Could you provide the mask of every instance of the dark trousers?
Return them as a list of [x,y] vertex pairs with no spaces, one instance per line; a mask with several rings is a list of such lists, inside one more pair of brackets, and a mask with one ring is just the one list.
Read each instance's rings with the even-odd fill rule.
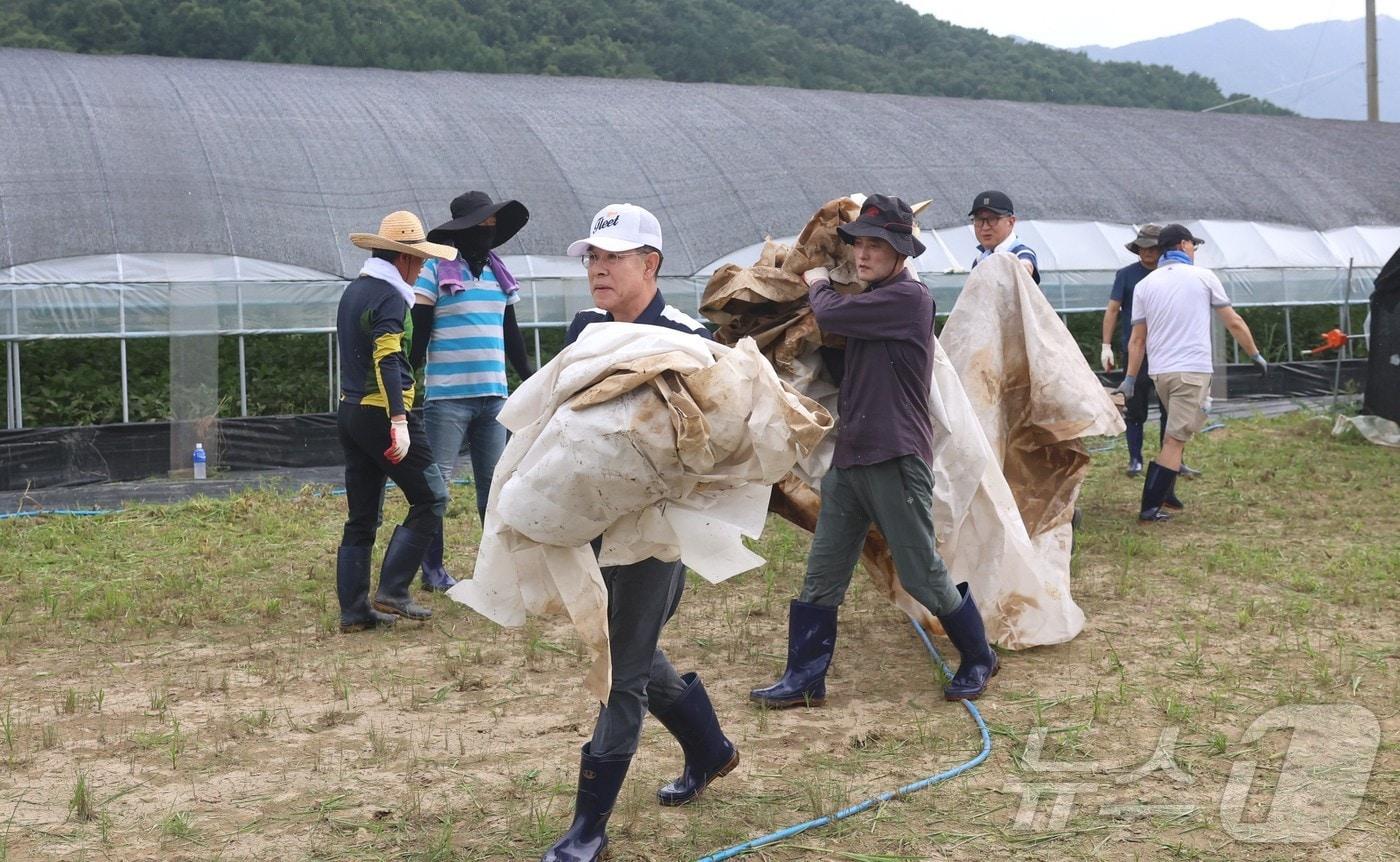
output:
[[808,559],[806,577],[798,601],[829,607],[841,605],[872,522],[878,527],[888,543],[902,587],[934,615],[945,615],[955,609],[962,600],[936,547],[932,510],[933,476],[930,468],[918,455],[906,455],[876,464],[830,469],[821,482],[821,505]]
[[345,480],[348,514],[343,533],[342,546],[373,546],[381,521],[386,477],[392,480],[404,494],[410,508],[402,526],[426,536],[440,534],[448,499],[447,486],[434,460],[420,412],[412,411],[407,416],[411,444],[405,458],[397,464],[390,463],[383,453],[389,446],[389,418],[384,407],[359,405],[341,401],[336,422],[345,460]]
[[[1156,394],[1155,386],[1149,374],[1147,359],[1145,355],[1137,377],[1133,396],[1125,401],[1125,423],[1138,429],[1136,437],[1130,436],[1130,450],[1132,438],[1138,440],[1137,451],[1130,451],[1130,455],[1141,460],[1141,430],[1147,419],[1150,402]],[[1167,424],[1167,409],[1161,399],[1157,398],[1160,417],[1159,446]]]
[[680,561],[670,562],[650,558],[634,564],[604,567],[601,573],[607,588],[612,686],[607,704],[600,710],[589,751],[598,758],[630,756],[636,752],[645,713],[662,711],[684,693],[685,685],[665,654],[658,647],[661,630],[677,609],[684,591],[685,579],[684,566]]

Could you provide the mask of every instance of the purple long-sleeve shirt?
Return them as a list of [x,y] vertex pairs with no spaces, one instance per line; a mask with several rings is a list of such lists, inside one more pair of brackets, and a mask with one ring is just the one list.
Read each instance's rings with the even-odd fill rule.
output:
[[843,374],[839,390],[839,433],[832,465],[841,468],[874,464],[914,453],[932,465],[932,428],[929,406],[934,350],[934,302],[926,286],[902,269],[897,274],[857,295],[844,295],[835,291],[828,280],[817,281],[809,290],[809,301],[819,327],[825,332],[847,337]]

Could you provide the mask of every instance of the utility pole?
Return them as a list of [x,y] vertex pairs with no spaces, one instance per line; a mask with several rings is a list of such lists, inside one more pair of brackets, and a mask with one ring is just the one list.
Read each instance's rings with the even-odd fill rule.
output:
[[1367,101],[1367,120],[1371,122],[1379,122],[1378,75],[1377,44],[1377,25],[1375,0],[1366,0],[1366,21],[1365,25],[1366,47]]

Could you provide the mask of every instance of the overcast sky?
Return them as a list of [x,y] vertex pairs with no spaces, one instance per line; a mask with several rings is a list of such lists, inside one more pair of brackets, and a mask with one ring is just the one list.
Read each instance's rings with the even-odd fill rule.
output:
[[[1243,18],[1271,30],[1285,29],[1324,20],[1355,20],[1365,16],[1365,0],[1331,0],[1327,2],[1281,2],[1277,0],[1219,0],[1215,3],[1178,5],[1175,12],[1164,17],[1154,14],[1163,6],[1155,2],[1136,4],[1115,0],[1074,0],[1070,2],[1047,2],[1043,0],[1001,0],[994,2],[971,0],[903,0],[910,6],[956,25],[985,29],[997,36],[1018,36],[1058,47],[1071,48],[1095,44],[1110,47],[1192,31],[1229,18]],[[1376,0],[1377,14],[1400,18],[1400,0]]]

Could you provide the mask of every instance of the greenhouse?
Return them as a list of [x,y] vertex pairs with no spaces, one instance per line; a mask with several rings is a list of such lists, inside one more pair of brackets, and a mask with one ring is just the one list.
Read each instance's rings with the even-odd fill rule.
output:
[[[344,280],[355,274],[364,256],[347,239],[395,208],[415,210],[430,225],[446,219],[449,199],[471,187],[524,202],[533,214],[527,227],[500,250],[525,290],[520,320],[537,331],[561,327],[589,301],[581,266],[560,254],[602,204],[624,200],[646,206],[660,217],[666,242],[662,289],[671,302],[693,312],[708,275],[725,262],[751,263],[766,237],[790,238],[819,204],[839,194],[880,190],[931,203],[921,216],[928,252],[917,261],[944,314],[951,309],[974,249],[966,205],[983,188],[1003,188],[1018,203],[1018,234],[1039,252],[1046,296],[1065,315],[1102,310],[1115,270],[1134,259],[1122,248],[1140,222],[1182,221],[1208,240],[1199,261],[1219,271],[1237,304],[1287,306],[1364,304],[1378,269],[1400,245],[1400,125],[664,82],[312,67],[0,49],[0,236],[0,341],[4,341],[7,428],[25,427],[25,391],[40,379],[24,364],[27,344],[57,338],[119,341],[121,363],[134,339],[171,338],[171,419],[217,416],[219,394],[209,359],[219,337],[241,341],[256,334],[325,334],[325,409],[335,402],[333,314]],[[240,361],[239,392],[221,394],[246,415],[248,382]],[[122,420],[129,420],[124,366]]]

